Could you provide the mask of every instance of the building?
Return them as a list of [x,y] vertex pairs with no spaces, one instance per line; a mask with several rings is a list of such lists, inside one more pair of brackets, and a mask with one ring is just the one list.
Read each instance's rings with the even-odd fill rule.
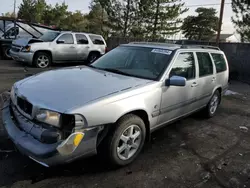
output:
[[[221,34],[220,37],[220,42],[230,42],[228,43],[233,42],[240,42],[237,38],[235,34]],[[215,42],[217,37],[217,35],[214,35],[210,40],[210,42]]]

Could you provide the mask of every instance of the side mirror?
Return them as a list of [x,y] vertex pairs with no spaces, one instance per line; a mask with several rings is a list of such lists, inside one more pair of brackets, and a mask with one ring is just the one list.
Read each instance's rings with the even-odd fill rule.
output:
[[59,40],[61,39],[57,40],[57,44],[64,44],[65,42],[65,40]]
[[172,77],[166,80],[165,83],[166,86],[183,86],[181,87],[186,86],[186,78],[179,76],[172,76]]

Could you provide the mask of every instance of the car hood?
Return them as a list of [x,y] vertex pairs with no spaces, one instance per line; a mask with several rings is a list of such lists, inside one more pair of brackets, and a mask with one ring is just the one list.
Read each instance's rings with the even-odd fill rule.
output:
[[17,95],[24,98],[34,105],[40,108],[44,108],[57,111],[62,113],[75,107],[77,107],[96,100],[131,88],[136,87],[146,84],[153,81],[126,76],[95,69],[83,66],[84,67],[78,67],[61,69],[49,71],[30,77],[20,81],[15,84]]
[[29,44],[41,42],[44,42],[42,40],[33,38],[19,38],[21,39],[17,39],[12,42],[13,45],[24,46],[28,45]]

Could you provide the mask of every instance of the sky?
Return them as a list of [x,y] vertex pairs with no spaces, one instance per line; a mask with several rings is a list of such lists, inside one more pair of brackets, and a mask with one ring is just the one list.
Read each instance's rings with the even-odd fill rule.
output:
[[[183,0],[184,3],[185,1],[185,6],[189,7],[189,11],[180,17],[184,18],[189,15],[195,15],[195,9],[198,7],[193,5],[199,5],[199,7],[205,4],[217,4],[219,5],[208,6],[204,6],[207,8],[212,7],[217,9],[218,11],[218,15],[219,17],[220,2],[222,1],[218,0]],[[70,11],[72,11],[79,10],[86,14],[89,10],[88,6],[91,0],[46,0],[47,3],[53,5],[57,3],[61,3],[65,1],[65,2],[68,6]],[[231,0],[225,0],[226,4],[225,5],[223,22],[222,29],[222,33],[225,33],[230,34],[235,32],[234,26],[231,22],[231,16],[233,15],[231,5]],[[0,5],[1,3],[0,10],[0,14],[13,11],[14,0],[0,0]],[[17,7],[19,6],[22,1],[23,0],[16,0],[17,2]]]

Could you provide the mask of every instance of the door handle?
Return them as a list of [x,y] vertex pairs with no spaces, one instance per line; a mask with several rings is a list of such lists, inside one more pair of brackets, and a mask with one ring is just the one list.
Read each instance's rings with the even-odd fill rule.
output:
[[216,81],[216,79],[217,78],[213,77],[212,82]]
[[191,86],[192,87],[197,87],[198,85],[198,83],[194,82],[193,82]]
[[74,46],[70,46],[70,48],[76,48]]

